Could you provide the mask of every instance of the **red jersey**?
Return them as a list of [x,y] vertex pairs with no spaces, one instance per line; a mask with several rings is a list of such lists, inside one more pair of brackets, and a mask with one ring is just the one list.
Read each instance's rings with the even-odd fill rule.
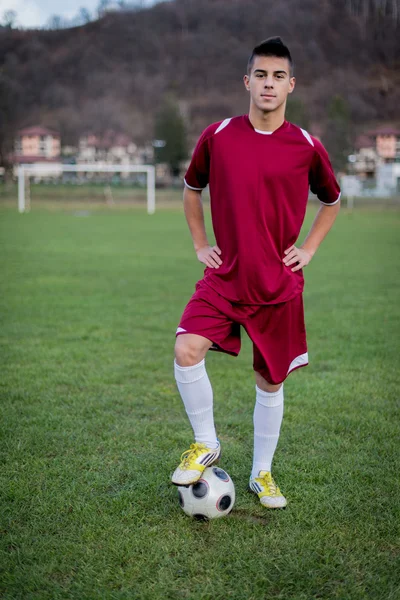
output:
[[222,265],[217,269],[205,268],[204,282],[224,297],[232,302],[243,304],[274,304],[288,301],[303,291],[304,283],[302,271],[293,272],[283,264],[284,251],[297,241],[304,219],[310,187],[323,204],[331,205],[339,201],[340,191],[326,150],[318,140],[299,127],[286,121],[275,132],[269,133],[254,129],[247,115],[229,119],[210,125],[202,134],[196,146],[185,179],[186,187],[200,191],[209,184],[210,192],[212,220],[216,242],[221,250]]

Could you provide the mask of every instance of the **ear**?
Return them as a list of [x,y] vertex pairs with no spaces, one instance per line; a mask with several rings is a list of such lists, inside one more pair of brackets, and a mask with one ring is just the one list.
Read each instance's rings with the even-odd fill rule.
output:
[[244,75],[243,79],[245,87],[247,91],[250,91],[249,78],[247,74],[245,75]]
[[289,83],[289,92],[287,93],[292,93],[295,87],[296,81],[295,77],[291,77]]

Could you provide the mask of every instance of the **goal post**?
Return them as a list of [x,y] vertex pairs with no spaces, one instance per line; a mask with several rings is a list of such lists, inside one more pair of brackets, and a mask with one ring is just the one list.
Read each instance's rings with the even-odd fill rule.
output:
[[30,176],[40,175],[49,177],[54,176],[61,176],[64,172],[89,173],[146,173],[147,185],[147,210],[148,214],[154,214],[155,210],[155,167],[152,165],[112,165],[99,163],[95,164],[70,165],[66,164],[48,163],[50,164],[21,164],[18,168],[18,210],[21,214],[30,208],[27,201],[27,189]]

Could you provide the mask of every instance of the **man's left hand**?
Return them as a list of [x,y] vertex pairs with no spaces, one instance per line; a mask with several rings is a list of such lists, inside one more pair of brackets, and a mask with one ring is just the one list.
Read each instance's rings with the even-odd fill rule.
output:
[[283,259],[283,263],[288,267],[293,264],[297,265],[290,270],[293,272],[295,272],[299,270],[308,265],[312,258],[311,254],[302,248],[298,248],[293,245],[284,251],[285,256]]

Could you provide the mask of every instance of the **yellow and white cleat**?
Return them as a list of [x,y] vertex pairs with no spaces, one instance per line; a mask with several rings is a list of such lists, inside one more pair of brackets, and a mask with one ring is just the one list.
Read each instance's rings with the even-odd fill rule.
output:
[[220,443],[216,449],[211,449],[202,443],[191,444],[190,448],[182,454],[180,463],[172,475],[171,480],[175,485],[186,486],[190,485],[199,480],[205,468],[217,462],[221,453],[221,448]]
[[268,508],[284,508],[287,504],[286,498],[284,497],[279,488],[275,483],[270,472],[266,471],[260,471],[258,477],[254,478],[250,478],[249,485],[250,490],[258,495],[259,498],[262,505]]

